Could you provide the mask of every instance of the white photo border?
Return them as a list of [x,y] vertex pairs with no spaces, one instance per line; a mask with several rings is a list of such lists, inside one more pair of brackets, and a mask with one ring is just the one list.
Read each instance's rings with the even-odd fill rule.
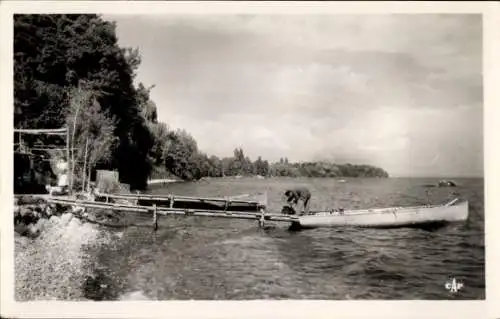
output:
[[0,29],[2,41],[1,51],[0,83],[2,112],[0,129],[2,148],[12,150],[13,136],[13,13],[83,13],[116,14],[234,14],[239,13],[308,14],[325,14],[450,13],[454,14],[476,13],[483,14],[484,145],[485,225],[486,301],[363,301],[359,300],[339,301],[172,301],[90,302],[15,302],[14,295],[13,242],[13,187],[12,183],[13,157],[9,155],[2,157],[0,193],[3,210],[1,216],[1,315],[5,317],[46,318],[80,317],[87,318],[243,318],[361,318],[491,318],[500,317],[500,309],[493,300],[500,300],[500,274],[500,234],[497,228],[500,224],[500,201],[498,196],[500,171],[500,161],[497,149],[500,144],[499,131],[499,88],[500,26],[499,19],[500,5],[494,1],[460,2],[326,2],[252,2],[236,1],[215,2],[119,1],[2,1],[0,5],[1,21]]

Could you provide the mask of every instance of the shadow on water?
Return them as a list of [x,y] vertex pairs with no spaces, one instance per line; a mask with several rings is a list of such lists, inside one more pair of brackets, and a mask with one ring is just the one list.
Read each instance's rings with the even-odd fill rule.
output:
[[438,221],[436,222],[428,223],[420,225],[412,225],[407,227],[407,228],[423,230],[424,231],[430,232],[434,232],[442,229],[450,225],[450,224],[444,221]]
[[93,275],[87,277],[82,286],[82,289],[84,297],[90,300],[97,301],[105,301],[116,300],[118,297],[118,293],[119,289],[113,279],[102,269],[99,269],[94,271]]
[[128,224],[119,223],[121,224],[113,223],[115,221],[99,221],[85,217],[79,217],[81,220],[87,223],[97,225],[103,228],[104,229],[108,228],[113,229],[125,229],[130,227],[145,228],[153,228],[152,222],[150,225],[142,223],[126,223]]
[[[464,243],[466,228],[465,224],[436,223],[418,227],[386,228],[370,228],[347,227],[284,231],[271,233],[271,236],[284,239],[275,241],[282,261],[289,267],[299,273],[307,274],[307,281],[318,286],[323,292],[323,298],[340,300],[353,298],[362,299],[457,299],[478,298],[477,290],[460,297],[448,295],[442,288],[444,278],[452,273],[473,282],[473,289],[482,289],[481,278],[482,259],[474,260],[458,255],[457,247]],[[449,260],[440,256],[450,256],[449,250],[457,251]],[[473,255],[481,256],[482,247],[473,247],[478,249]],[[464,264],[471,265],[464,268]],[[466,270],[472,272],[467,275]]]

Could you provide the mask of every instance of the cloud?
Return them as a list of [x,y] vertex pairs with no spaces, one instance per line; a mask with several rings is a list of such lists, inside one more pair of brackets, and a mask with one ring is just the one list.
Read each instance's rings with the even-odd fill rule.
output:
[[[229,156],[234,148],[240,146],[253,158],[259,155],[272,160],[287,157],[291,160],[309,160],[317,158],[334,158],[340,161],[365,162],[379,165],[399,174],[436,174],[443,171],[459,174],[482,171],[482,147],[482,35],[480,15],[399,15],[235,16],[110,16],[105,18],[118,21],[119,44],[138,47],[143,57],[137,80],[156,85],[151,95],[159,109],[159,118],[173,127],[182,127],[193,133],[201,148],[210,153]],[[467,148],[477,153],[465,154]]]

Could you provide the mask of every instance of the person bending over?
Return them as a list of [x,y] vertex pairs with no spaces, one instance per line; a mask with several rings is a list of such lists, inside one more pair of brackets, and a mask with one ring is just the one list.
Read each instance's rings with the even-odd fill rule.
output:
[[285,195],[287,199],[287,203],[291,206],[297,205],[300,200],[303,204],[303,213],[309,213],[309,204],[311,196],[310,192],[307,188],[303,187],[299,187],[299,188],[290,189],[285,191]]

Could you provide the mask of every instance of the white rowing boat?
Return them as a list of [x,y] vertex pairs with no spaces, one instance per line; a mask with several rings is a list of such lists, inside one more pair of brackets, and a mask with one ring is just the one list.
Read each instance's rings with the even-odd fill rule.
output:
[[455,199],[448,203],[443,205],[404,207],[399,207],[353,210],[341,212],[327,211],[317,212],[307,215],[297,216],[297,220],[292,223],[292,227],[305,228],[332,227],[341,226],[350,226],[380,228],[405,227],[415,227],[429,225],[436,225],[464,221],[468,219],[468,201],[459,201],[459,199]]

